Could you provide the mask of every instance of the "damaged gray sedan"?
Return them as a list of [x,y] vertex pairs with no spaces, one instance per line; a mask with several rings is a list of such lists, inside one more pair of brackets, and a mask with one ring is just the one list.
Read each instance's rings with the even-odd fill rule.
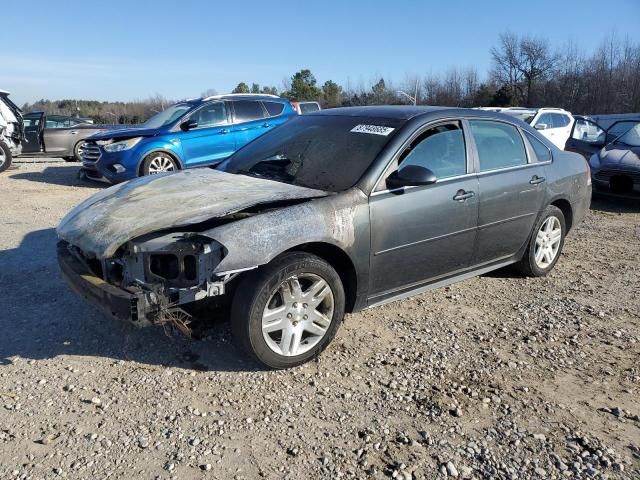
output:
[[71,211],[58,226],[58,256],[61,269],[72,288],[110,314],[140,325],[162,324],[169,321],[186,328],[194,305],[212,305],[211,312],[228,309],[235,343],[269,367],[284,368],[300,364],[319,354],[334,337],[344,314],[398,299],[515,263],[528,275],[543,276],[558,262],[566,234],[582,220],[590,202],[591,184],[585,159],[576,154],[560,151],[528,125],[500,114],[474,110],[419,107],[367,107],[329,110],[293,119],[249,144],[217,167],[142,178],[109,188],[93,196]]

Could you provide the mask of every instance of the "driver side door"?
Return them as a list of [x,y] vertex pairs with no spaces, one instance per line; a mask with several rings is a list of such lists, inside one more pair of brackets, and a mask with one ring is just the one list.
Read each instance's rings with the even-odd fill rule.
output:
[[[370,197],[371,249],[370,305],[379,302],[469,267],[473,255],[478,215],[478,180],[472,169],[467,151],[464,131],[460,121],[448,121],[420,130],[392,162]],[[388,189],[385,179],[395,171],[410,165],[419,165],[432,171],[437,179],[435,183],[428,185]]]
[[192,113],[188,119],[197,122],[196,126],[187,131],[181,132],[180,136],[184,155],[183,161],[187,167],[205,165],[219,162],[230,156],[235,150],[235,145],[230,128],[230,115],[225,101],[215,101],[206,104]]

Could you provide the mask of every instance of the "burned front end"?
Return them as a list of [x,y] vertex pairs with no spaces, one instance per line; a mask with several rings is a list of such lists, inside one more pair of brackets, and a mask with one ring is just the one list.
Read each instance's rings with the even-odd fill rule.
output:
[[189,315],[183,308],[187,304],[224,294],[228,283],[238,272],[214,274],[214,270],[225,255],[225,248],[216,241],[197,233],[185,233],[179,232],[155,236],[148,236],[127,242],[110,258],[100,259],[65,241],[60,241],[58,245],[58,258],[62,273],[73,289],[78,293],[99,306],[107,314],[130,321],[139,326],[170,322],[183,326]]

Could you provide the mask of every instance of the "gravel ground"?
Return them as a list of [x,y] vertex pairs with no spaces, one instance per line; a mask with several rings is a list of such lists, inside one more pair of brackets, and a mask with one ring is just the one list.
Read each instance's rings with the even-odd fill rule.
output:
[[139,330],[103,317],[69,291],[58,274],[55,258],[55,226],[67,210],[102,187],[76,180],[78,165],[55,161],[24,160],[0,176],[0,316],[5,333],[0,338],[0,479],[213,478],[394,478],[398,479],[467,478],[640,478],[640,205],[597,200],[584,223],[570,236],[557,268],[545,279],[527,279],[502,271],[347,317],[334,342],[316,362],[288,371],[265,371],[236,352],[230,344],[228,324],[214,324],[205,340],[194,341],[161,329]]

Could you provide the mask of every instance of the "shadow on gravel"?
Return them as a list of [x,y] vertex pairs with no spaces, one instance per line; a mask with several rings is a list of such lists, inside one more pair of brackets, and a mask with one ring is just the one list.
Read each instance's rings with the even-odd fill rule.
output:
[[[75,163],[69,163],[64,166],[47,167],[41,171],[37,171],[17,173],[12,174],[10,178],[21,180],[25,180],[49,184],[53,184],[67,186],[73,186],[98,189],[104,188],[109,185],[105,184],[84,180],[78,178],[79,164]],[[17,169],[12,171],[20,172],[19,165]]]
[[590,208],[593,210],[612,213],[640,213],[640,198],[636,199],[618,197],[599,194],[594,194]]
[[58,270],[55,249],[56,237],[54,228],[28,233],[17,248],[0,251],[0,322],[3,332],[0,336],[0,366],[12,363],[11,358],[17,356],[27,359],[44,360],[60,356],[87,356],[132,361],[153,366],[168,366],[189,369],[220,371],[250,371],[261,370],[260,366],[236,351],[230,343],[228,323],[214,323],[205,339],[195,341],[174,332],[168,332],[159,327],[138,329],[126,323],[105,317],[69,290]]

